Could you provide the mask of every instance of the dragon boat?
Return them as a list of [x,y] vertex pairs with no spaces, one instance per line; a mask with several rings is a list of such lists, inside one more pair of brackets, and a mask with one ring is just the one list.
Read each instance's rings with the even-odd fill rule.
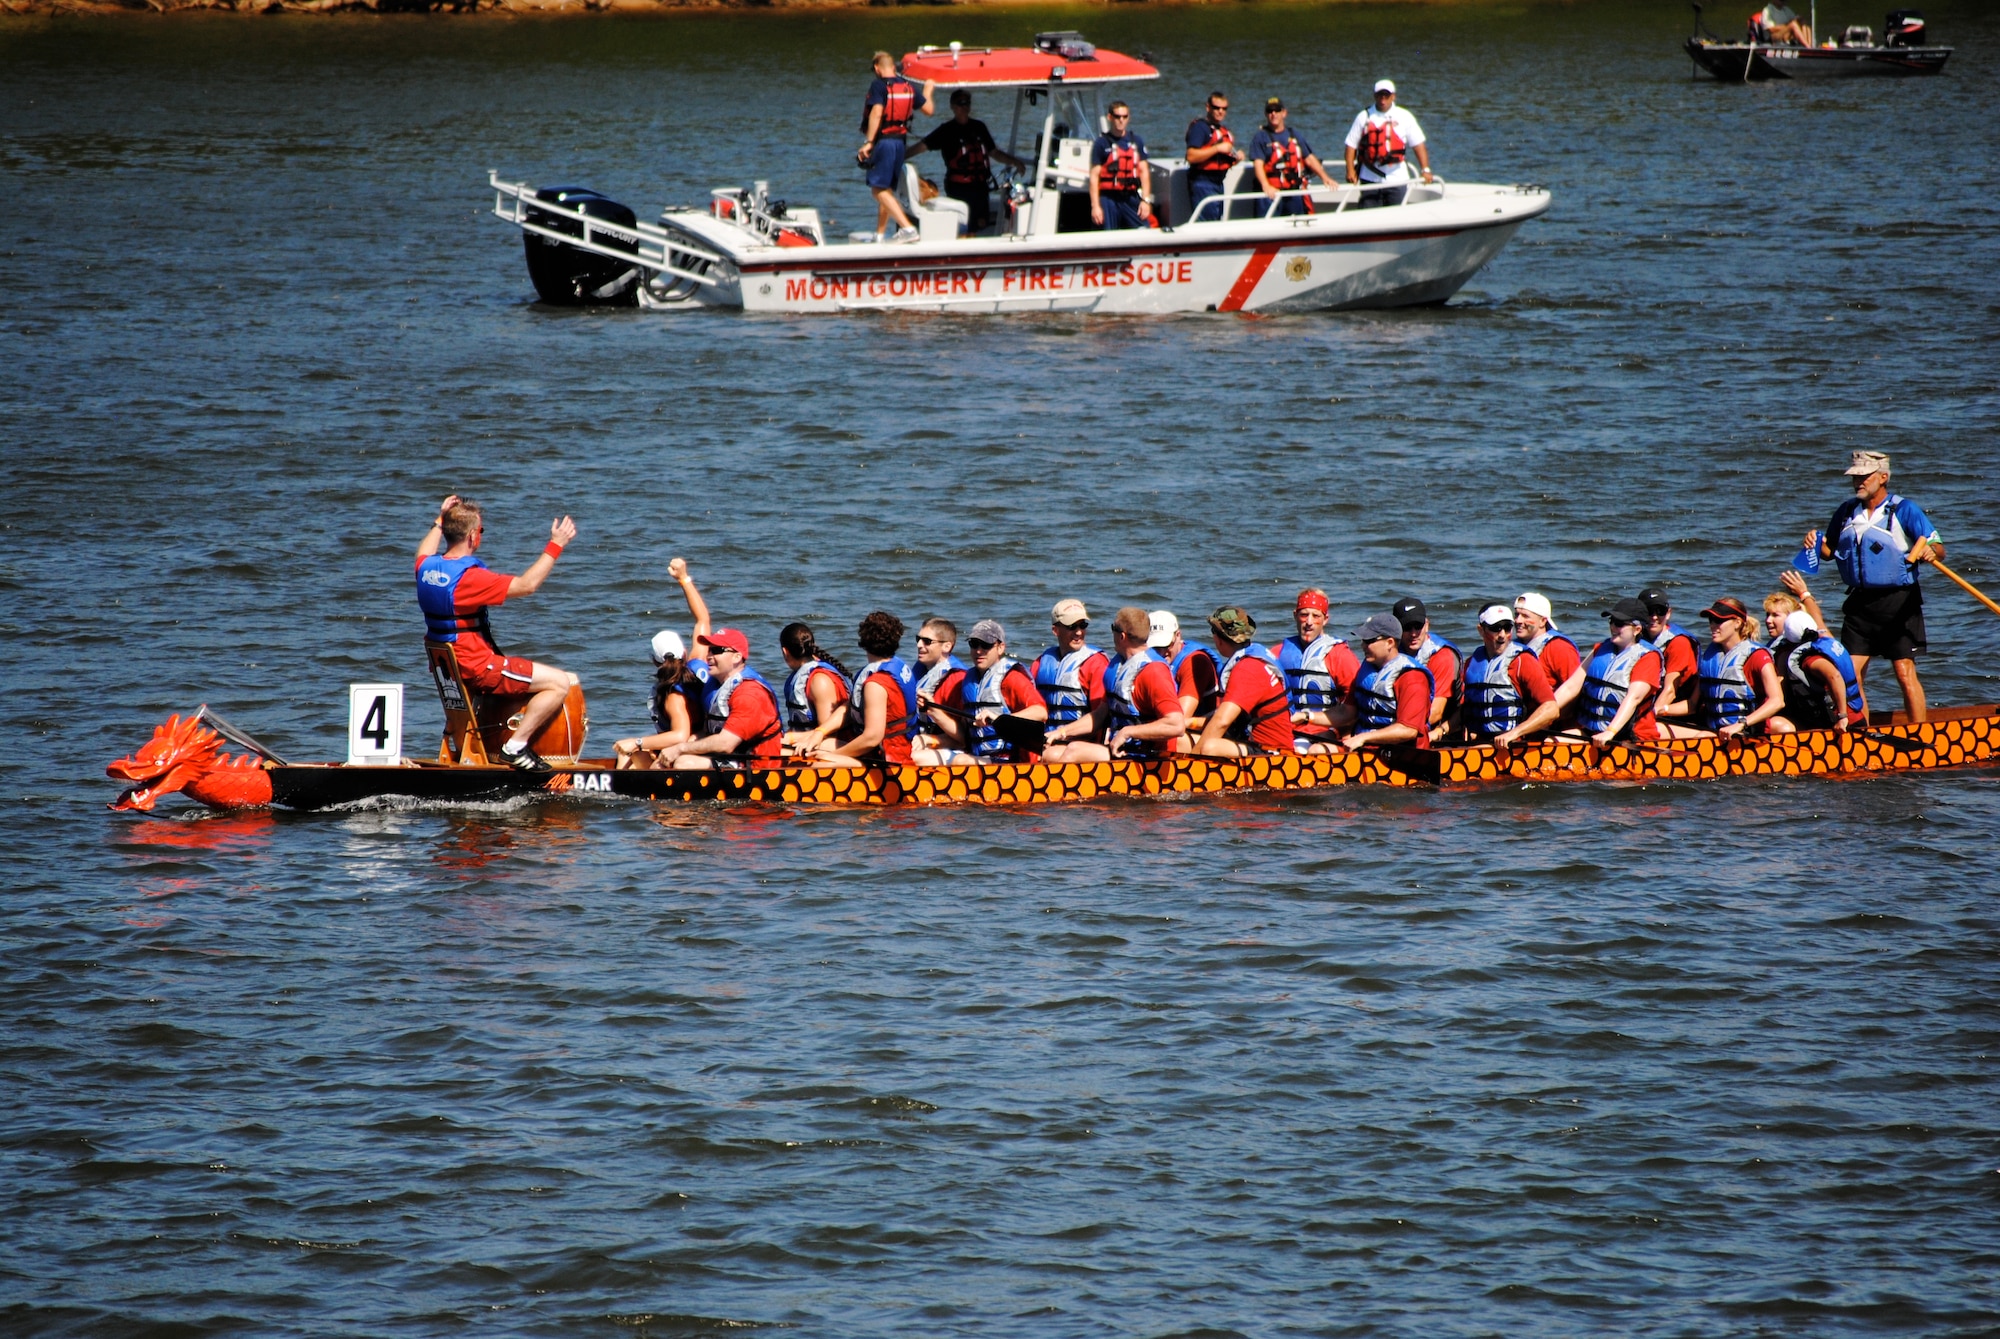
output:
[[[751,802],[790,806],[1023,805],[1129,797],[1316,791],[1348,786],[1442,786],[1881,775],[1988,766],[2000,760],[2000,704],[1935,709],[1924,724],[1909,724],[1901,713],[1876,713],[1866,730],[1597,746],[1558,740],[1500,751],[1490,746],[1373,751],[1328,755],[953,767],[892,766],[855,770],[789,765],[729,767],[698,771],[616,770],[610,759],[564,758],[547,774],[530,774],[481,760],[474,739],[447,737],[438,759],[378,765],[289,762],[207,709],[163,723],[144,747],[107,767],[108,774],[129,784],[110,807],[145,811],[176,791],[218,811],[270,806],[312,810],[402,800],[451,804],[527,798],[611,797],[682,803]],[[581,745],[574,721],[555,724]],[[235,757],[221,751],[225,741],[249,750]]]
[[655,223],[591,189],[533,186],[489,172],[495,216],[521,229],[530,279],[548,304],[821,313],[903,310],[973,313],[1056,311],[1103,313],[1290,312],[1442,304],[1497,255],[1522,225],[1551,207],[1551,193],[1536,186],[1411,181],[1403,205],[1365,209],[1369,186],[1312,187],[1283,193],[1306,198],[1311,212],[1265,219],[1266,199],[1247,163],[1232,168],[1222,194],[1194,208],[1185,158],[1149,158],[1160,226],[1106,232],[1092,224],[1088,188],[1092,143],[1102,129],[1104,90],[1159,77],[1150,61],[1096,47],[1073,32],[1041,33],[1028,48],[921,47],[903,57],[903,74],[914,82],[1014,96],[1005,149],[1028,166],[999,174],[997,224],[985,235],[967,235],[969,206],[941,194],[929,199],[915,165],[904,167],[900,193],[920,236],[913,242],[877,241],[872,231],[837,236],[820,210],[775,198],[767,181],[715,188],[704,204],[667,207]]

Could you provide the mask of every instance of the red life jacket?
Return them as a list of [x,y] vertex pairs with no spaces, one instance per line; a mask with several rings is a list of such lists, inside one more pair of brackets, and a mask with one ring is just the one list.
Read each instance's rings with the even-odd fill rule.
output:
[[1287,130],[1282,139],[1275,139],[1270,144],[1264,166],[1269,183],[1281,190],[1296,190],[1305,186],[1306,172],[1303,157],[1297,138]]
[[1140,157],[1136,146],[1128,141],[1113,141],[1106,151],[1105,159],[1100,169],[1100,191],[1135,192],[1140,189]]
[[1406,145],[1392,121],[1387,119],[1377,122],[1372,120],[1364,128],[1357,154],[1358,162],[1379,171],[1398,166],[1404,162]]
[[[885,79],[885,96],[880,124],[876,133],[878,137],[906,136],[918,101],[918,88],[911,82],[898,74]],[[867,118],[865,107],[862,128],[866,132]]]
[[[968,132],[962,137],[949,153],[946,162],[946,180],[962,184],[985,184],[990,176],[990,159],[983,142]],[[968,121],[967,130],[975,123]]]
[[[1229,155],[1218,153],[1193,169],[1195,173],[1213,178],[1219,182],[1234,165],[1234,160]],[[1233,135],[1226,126],[1209,124],[1205,120],[1195,123],[1207,125],[1210,138],[1204,147],[1214,147],[1220,145],[1234,145]]]

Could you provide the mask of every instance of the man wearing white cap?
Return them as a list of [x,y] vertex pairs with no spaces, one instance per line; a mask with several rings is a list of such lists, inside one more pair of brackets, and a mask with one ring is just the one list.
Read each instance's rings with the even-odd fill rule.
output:
[[1514,601],[1515,637],[1537,655],[1554,690],[1559,712],[1567,718],[1584,685],[1585,675],[1580,652],[1571,638],[1557,630],[1550,602],[1539,592],[1524,592]]
[[1189,733],[1198,734],[1214,708],[1219,691],[1220,658],[1209,648],[1188,645],[1185,641],[1176,615],[1169,610],[1156,610],[1149,613],[1150,631],[1147,647],[1158,651],[1168,661],[1185,714],[1189,717]]
[[1478,627],[1483,646],[1466,659],[1462,672],[1460,727],[1468,741],[1507,747],[1523,737],[1554,727],[1560,712],[1554,688],[1536,653],[1514,637],[1516,614],[1506,605],[1491,605],[1479,614]]
[[1399,205],[1404,202],[1410,177],[1406,156],[1413,151],[1421,168],[1423,182],[1433,182],[1424,132],[1412,114],[1396,105],[1396,86],[1386,78],[1374,85],[1374,105],[1359,112],[1344,142],[1347,181],[1382,188],[1364,191],[1359,207]]
[[1917,566],[1934,553],[1942,558],[1944,546],[1936,527],[1916,504],[1889,491],[1891,460],[1887,454],[1856,450],[1845,473],[1853,481],[1853,494],[1836,509],[1825,532],[1809,531],[1793,566],[1809,575],[1819,572],[1822,559],[1834,559],[1847,590],[1840,639],[1851,655],[1857,673],[1864,677],[1870,659],[1889,656],[1912,724],[1927,720],[1927,701],[1916,671],[1915,655],[1927,649]]

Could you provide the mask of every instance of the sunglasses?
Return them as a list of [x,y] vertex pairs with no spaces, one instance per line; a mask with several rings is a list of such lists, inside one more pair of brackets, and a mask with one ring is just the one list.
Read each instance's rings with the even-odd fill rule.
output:
[[996,644],[969,638],[968,647],[977,655],[992,649]]
[[936,645],[940,644],[940,640],[922,635],[918,635],[915,640],[917,645],[924,646]]
[[1108,119],[1114,121],[1124,121],[1129,119],[1129,113],[1109,113]]
[[1089,620],[1085,619],[1072,624],[1052,623],[1054,628],[1077,632],[1086,631],[1089,625]]
[[1226,113],[1229,108],[1227,104],[1223,104],[1209,103],[1209,110],[1220,113]]

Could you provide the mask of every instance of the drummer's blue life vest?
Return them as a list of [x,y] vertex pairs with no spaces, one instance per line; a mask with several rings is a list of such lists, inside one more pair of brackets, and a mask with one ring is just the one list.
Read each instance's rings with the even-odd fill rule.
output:
[[816,658],[806,662],[789,674],[784,683],[782,700],[786,711],[786,730],[803,732],[820,726],[816,704],[812,701],[809,691],[811,677],[816,670],[824,669],[837,678],[852,701],[854,685],[831,664],[822,659]]
[[1248,710],[1241,711],[1225,732],[1225,737],[1239,741],[1247,741],[1256,726],[1277,716],[1290,714],[1290,695],[1284,684],[1284,673],[1277,661],[1263,645],[1252,643],[1230,657],[1221,667],[1218,674],[1219,693],[1226,693],[1234,673],[1245,658],[1263,662],[1273,684],[1271,695]]
[[954,672],[967,672],[969,667],[954,655],[947,654],[923,673],[917,680],[916,685],[920,693],[930,696],[934,701],[944,679]]
[[[1621,653],[1610,640],[1599,643],[1585,664],[1585,681],[1579,704],[1579,724],[1593,734],[1606,729],[1622,707],[1635,668],[1646,655],[1659,656],[1659,651],[1641,637]],[[1629,720],[1620,737],[1629,734],[1633,723]],[[1634,720],[1644,713],[1634,712]]]
[[[970,672],[961,684],[961,700],[965,710],[976,713],[989,709],[1002,714],[1010,711],[1001,688],[1007,673],[1018,670],[1025,676],[1028,672],[1019,661],[1003,657],[975,681]],[[971,752],[980,757],[994,757],[1009,754],[1013,745],[999,737],[990,721],[982,720],[975,714],[974,718],[963,723],[963,727],[969,734]]]
[[[1881,507],[1870,514],[1858,498],[1850,498],[1837,509],[1829,525],[1826,540],[1832,546],[1840,578],[1850,589],[1912,586],[1920,584],[1916,567],[1905,560],[1918,538],[1937,536],[1935,527],[1919,506],[1893,493],[1887,494]],[[1822,562],[1818,543],[1805,545],[1793,561],[1793,567],[1808,574],[1818,573]]]
[[1702,728],[1713,730],[1740,722],[1755,708],[1757,693],[1744,668],[1747,658],[1758,647],[1745,639],[1730,651],[1724,651],[1712,641],[1698,655],[1700,695],[1697,707],[1698,723]]
[[[1219,685],[1223,658],[1211,648],[1188,645],[1184,643],[1182,651],[1169,662],[1169,667],[1174,677],[1177,690],[1180,682],[1180,668],[1191,656],[1202,655],[1208,658],[1214,670]],[[1195,714],[1203,716],[1210,714],[1219,694],[1219,688],[1202,694],[1196,703]]]
[[1397,722],[1396,683],[1404,673],[1414,670],[1423,674],[1435,695],[1435,681],[1428,668],[1400,651],[1396,656],[1379,668],[1364,664],[1354,683],[1354,695],[1358,711],[1357,730],[1381,729]]
[[1335,648],[1344,644],[1341,639],[1323,632],[1310,643],[1303,643],[1297,633],[1279,643],[1276,662],[1284,674],[1292,710],[1328,711],[1338,700],[1340,688],[1327,666],[1328,658]]
[[[705,714],[708,727],[707,734],[716,734],[727,730],[733,695],[744,681],[758,684],[771,693],[774,701],[778,701],[776,689],[753,668],[746,664],[710,691]],[[754,742],[746,739],[741,742],[746,746]]]
[[861,694],[867,681],[877,675],[888,675],[891,688],[884,738],[900,732],[912,738],[918,731],[917,683],[911,666],[899,657],[892,656],[869,664],[856,674],[852,687],[851,706],[842,731],[850,737],[858,736],[865,727],[865,700]]
[[1842,644],[1830,636],[1820,635],[1812,641],[1793,645],[1781,644],[1773,649],[1773,655],[1785,677],[1817,698],[1824,698],[1824,685],[1807,667],[1807,658],[1812,652],[1824,656],[1836,666],[1843,680],[1846,707],[1852,713],[1860,713],[1865,705],[1859,678],[1850,654]]
[[[1168,664],[1155,648],[1144,648],[1125,659],[1108,664],[1102,677],[1109,709],[1105,740],[1120,729],[1145,723],[1133,697],[1135,681],[1146,664]],[[1124,757],[1161,757],[1161,751],[1170,740],[1135,740],[1127,744]]]
[[425,558],[416,570],[417,598],[426,622],[427,639],[454,644],[460,632],[477,632],[491,644],[492,639],[486,607],[462,614],[455,611],[455,595],[458,584],[468,570],[487,567],[476,555],[469,554],[452,560],[436,554]]
[[1529,648],[1517,641],[1510,641],[1497,656],[1488,652],[1483,644],[1464,661],[1461,677],[1463,699],[1462,724],[1469,736],[1492,738],[1516,727],[1524,720],[1524,702],[1511,676],[1511,664],[1521,654],[1529,652]]
[[1101,653],[1087,645],[1064,656],[1057,647],[1046,648],[1035,663],[1033,675],[1037,686],[1049,708],[1049,725],[1054,726],[1073,721],[1089,712],[1089,694],[1081,678],[1082,667],[1087,660]]

